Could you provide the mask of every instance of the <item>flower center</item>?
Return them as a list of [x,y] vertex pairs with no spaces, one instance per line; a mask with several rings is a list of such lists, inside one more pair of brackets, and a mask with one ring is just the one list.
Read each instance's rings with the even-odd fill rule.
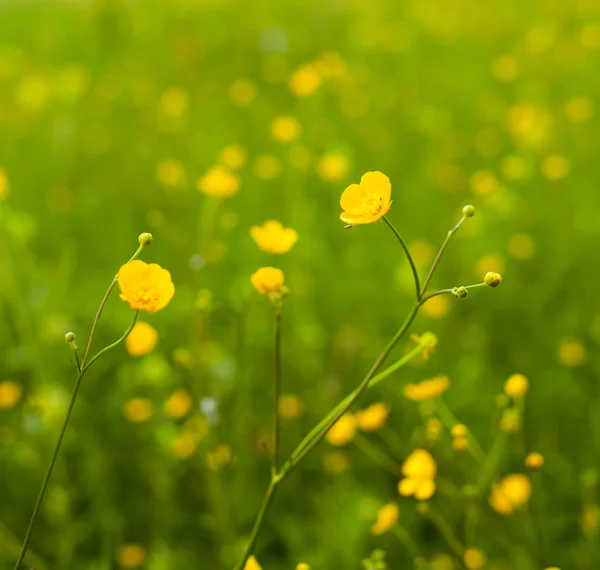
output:
[[379,212],[382,208],[382,197],[374,193],[370,193],[365,196],[360,205],[359,211],[358,213],[362,215],[375,214]]

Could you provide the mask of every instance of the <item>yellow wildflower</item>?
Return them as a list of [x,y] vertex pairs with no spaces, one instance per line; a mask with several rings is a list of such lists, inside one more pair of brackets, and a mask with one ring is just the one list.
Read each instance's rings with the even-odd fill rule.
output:
[[180,459],[185,459],[191,456],[196,451],[197,447],[197,442],[196,438],[192,435],[188,433],[183,433],[174,440],[172,444],[172,451],[175,456]]
[[450,388],[450,381],[448,377],[449,376],[441,375],[421,382],[417,384],[409,384],[405,386],[403,392],[406,397],[414,401],[423,401],[438,397]]
[[141,544],[124,544],[119,550],[116,555],[117,562],[122,568],[129,569],[137,568],[143,565],[147,557],[146,549]]
[[158,338],[158,333],[152,326],[144,322],[137,322],[133,329],[127,338],[125,342],[126,349],[129,354],[133,356],[142,356],[150,353],[155,348]]
[[0,382],[0,409],[8,409],[14,407],[20,400],[22,396],[22,389],[20,385],[12,381],[8,380]]
[[487,561],[485,554],[481,550],[474,548],[470,548],[464,551],[463,560],[467,569],[470,570],[481,570],[486,565]]
[[300,563],[296,566],[296,570],[311,570],[310,566],[306,563]]
[[205,173],[197,182],[197,189],[205,195],[224,198],[233,196],[238,192],[240,184],[238,176],[221,166],[214,166]]
[[361,177],[360,184],[352,184],[344,190],[340,202],[343,212],[340,217],[345,223],[355,225],[372,223],[378,220],[389,211],[391,204],[391,184],[389,178],[379,171],[368,172]]
[[531,483],[525,475],[521,474],[512,474],[503,478],[500,482],[493,485],[489,500],[491,506],[500,514],[510,514],[523,506],[528,502],[531,492]]
[[219,155],[220,162],[226,167],[232,170],[237,170],[246,164],[247,156],[245,149],[240,144],[231,144],[222,149]]
[[280,160],[274,156],[268,155],[261,155],[255,160],[254,167],[255,172],[258,177],[264,180],[272,180],[277,178],[281,175],[282,167]]
[[537,469],[541,468],[544,464],[544,457],[540,453],[536,452],[531,452],[526,456],[525,461],[525,466],[530,469]]
[[510,56],[506,55],[499,58],[494,61],[492,69],[494,77],[500,81],[504,81],[506,82],[514,80],[519,74],[519,66],[518,62],[514,56]]
[[289,116],[281,116],[273,120],[270,126],[270,134],[274,140],[284,143],[293,141],[299,137],[302,129],[300,123],[295,117]]
[[293,72],[289,80],[289,87],[291,92],[298,97],[303,97],[311,95],[318,89],[321,84],[322,80],[316,66],[311,63],[306,63]]
[[259,564],[254,556],[252,554],[247,560],[244,566],[244,570],[262,570],[261,566]]
[[215,447],[214,451],[210,452],[207,456],[207,463],[210,470],[216,471],[225,466],[230,464],[233,460],[233,457],[231,449],[228,445],[220,444]]
[[118,275],[118,282],[121,293],[120,298],[128,303],[133,310],[143,310],[150,313],[154,313],[163,309],[167,306],[173,297],[175,290],[169,271],[156,264],[148,264],[140,260],[135,260],[130,263],[122,266]]
[[455,424],[451,429],[451,435],[454,437],[466,437],[468,434],[468,428],[463,424]]
[[571,168],[571,161],[566,157],[559,154],[553,154],[546,157],[542,163],[541,170],[543,176],[551,181],[561,180],[567,176]]
[[527,392],[529,387],[529,383],[527,378],[522,374],[514,374],[509,377],[504,386],[504,390],[507,395],[514,398],[520,397],[524,396]]
[[10,190],[9,186],[8,179],[5,169],[0,168],[0,199],[4,199],[8,197]]
[[260,294],[265,295],[281,293],[284,281],[284,273],[279,269],[271,267],[262,267],[252,274],[250,279],[253,286]]
[[130,421],[134,423],[141,423],[147,421],[152,416],[153,410],[153,405],[151,401],[145,398],[132,398],[125,403],[123,410],[125,417]]
[[278,407],[278,412],[281,417],[287,419],[294,419],[300,417],[304,409],[304,405],[301,399],[297,395],[289,394],[284,394],[279,398]]
[[461,451],[468,449],[469,445],[468,438],[464,436],[458,436],[460,437],[455,437],[452,442],[452,446],[454,450]]
[[509,408],[503,411],[500,423],[500,426],[503,431],[514,434],[519,432],[521,428],[521,413],[519,409],[515,408]]
[[192,398],[188,392],[182,389],[175,391],[167,400],[164,405],[164,414],[168,417],[174,419],[179,419],[183,417],[188,413],[192,406]]
[[326,473],[333,476],[339,475],[348,470],[350,463],[347,455],[340,451],[333,451],[325,455],[323,461],[323,466]]
[[400,481],[398,485],[398,491],[403,496],[409,496],[414,495],[417,500],[426,500],[432,497],[436,489],[435,478],[437,470],[436,462],[428,451],[421,449],[417,449],[407,458],[402,467],[402,472],[405,478]]
[[422,354],[423,359],[427,360],[431,354],[434,350],[438,343],[438,339],[433,333],[429,332],[425,332],[422,336],[415,333],[410,335],[410,339],[423,347]]
[[357,411],[355,415],[358,428],[367,432],[379,430],[386,421],[390,411],[389,405],[383,402],[373,404],[364,410]]
[[250,81],[246,79],[238,79],[231,85],[230,94],[233,103],[241,107],[249,105],[253,101],[256,96],[257,90],[254,84]]
[[577,339],[567,339],[562,340],[559,346],[558,353],[558,359],[561,364],[567,367],[577,367],[583,364],[587,357],[587,352],[585,347],[581,341]]
[[399,507],[394,503],[389,503],[381,508],[378,512],[376,522],[371,526],[371,534],[378,536],[383,534],[390,530],[397,522],[399,517]]
[[182,186],[184,173],[182,164],[178,161],[173,159],[164,159],[156,166],[156,177],[158,181],[163,187],[170,188],[176,188]]
[[356,432],[356,418],[352,413],[347,412],[340,417],[327,433],[326,438],[331,445],[338,446],[344,446],[352,440]]
[[434,319],[441,319],[447,314],[450,309],[450,301],[448,296],[444,295],[438,295],[431,298],[426,303],[422,305],[422,312],[427,316]]
[[255,241],[259,248],[268,253],[276,254],[280,254],[288,252],[296,242],[298,238],[297,232],[291,228],[284,228],[280,222],[275,220],[268,220],[261,226],[253,226],[250,231],[251,237]]
[[343,154],[335,152],[331,152],[323,155],[316,165],[316,171],[320,177],[329,182],[337,182],[343,179],[348,175],[349,167],[349,162],[347,157]]

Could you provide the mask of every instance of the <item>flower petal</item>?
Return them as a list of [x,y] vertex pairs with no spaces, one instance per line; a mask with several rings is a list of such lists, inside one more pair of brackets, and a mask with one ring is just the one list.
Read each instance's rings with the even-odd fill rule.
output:
[[371,192],[376,194],[382,198],[383,203],[389,202],[391,195],[391,183],[389,177],[378,171],[371,171],[364,174],[361,178],[360,186],[363,187],[365,192],[371,193]]
[[350,184],[344,191],[340,200],[340,204],[343,210],[350,212],[359,212],[364,196],[364,189],[357,184]]

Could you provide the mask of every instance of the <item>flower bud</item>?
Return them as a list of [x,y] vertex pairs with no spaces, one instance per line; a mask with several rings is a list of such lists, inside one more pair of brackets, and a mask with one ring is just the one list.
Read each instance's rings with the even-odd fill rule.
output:
[[472,205],[465,205],[462,210],[463,216],[466,218],[473,217],[475,213],[475,207]]
[[494,288],[498,286],[502,281],[502,277],[499,273],[493,272],[489,272],[485,275],[484,279],[484,283],[489,287]]
[[139,238],[138,238],[140,245],[145,246],[149,245],[153,242],[153,237],[151,233],[149,233],[145,232],[145,233],[140,234]]
[[468,290],[463,286],[459,286],[461,287],[457,287],[453,288],[452,293],[458,298],[462,299],[468,296]]
[[69,344],[73,343],[76,339],[76,335],[72,332],[69,332],[65,334],[65,341]]

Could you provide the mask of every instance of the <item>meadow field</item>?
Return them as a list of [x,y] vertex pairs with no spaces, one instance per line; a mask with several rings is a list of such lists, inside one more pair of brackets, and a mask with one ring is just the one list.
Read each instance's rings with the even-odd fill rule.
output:
[[[407,570],[600,570],[600,304],[600,3],[596,0],[154,0],[0,1],[0,570]],[[30,525],[40,488],[46,492]]]

